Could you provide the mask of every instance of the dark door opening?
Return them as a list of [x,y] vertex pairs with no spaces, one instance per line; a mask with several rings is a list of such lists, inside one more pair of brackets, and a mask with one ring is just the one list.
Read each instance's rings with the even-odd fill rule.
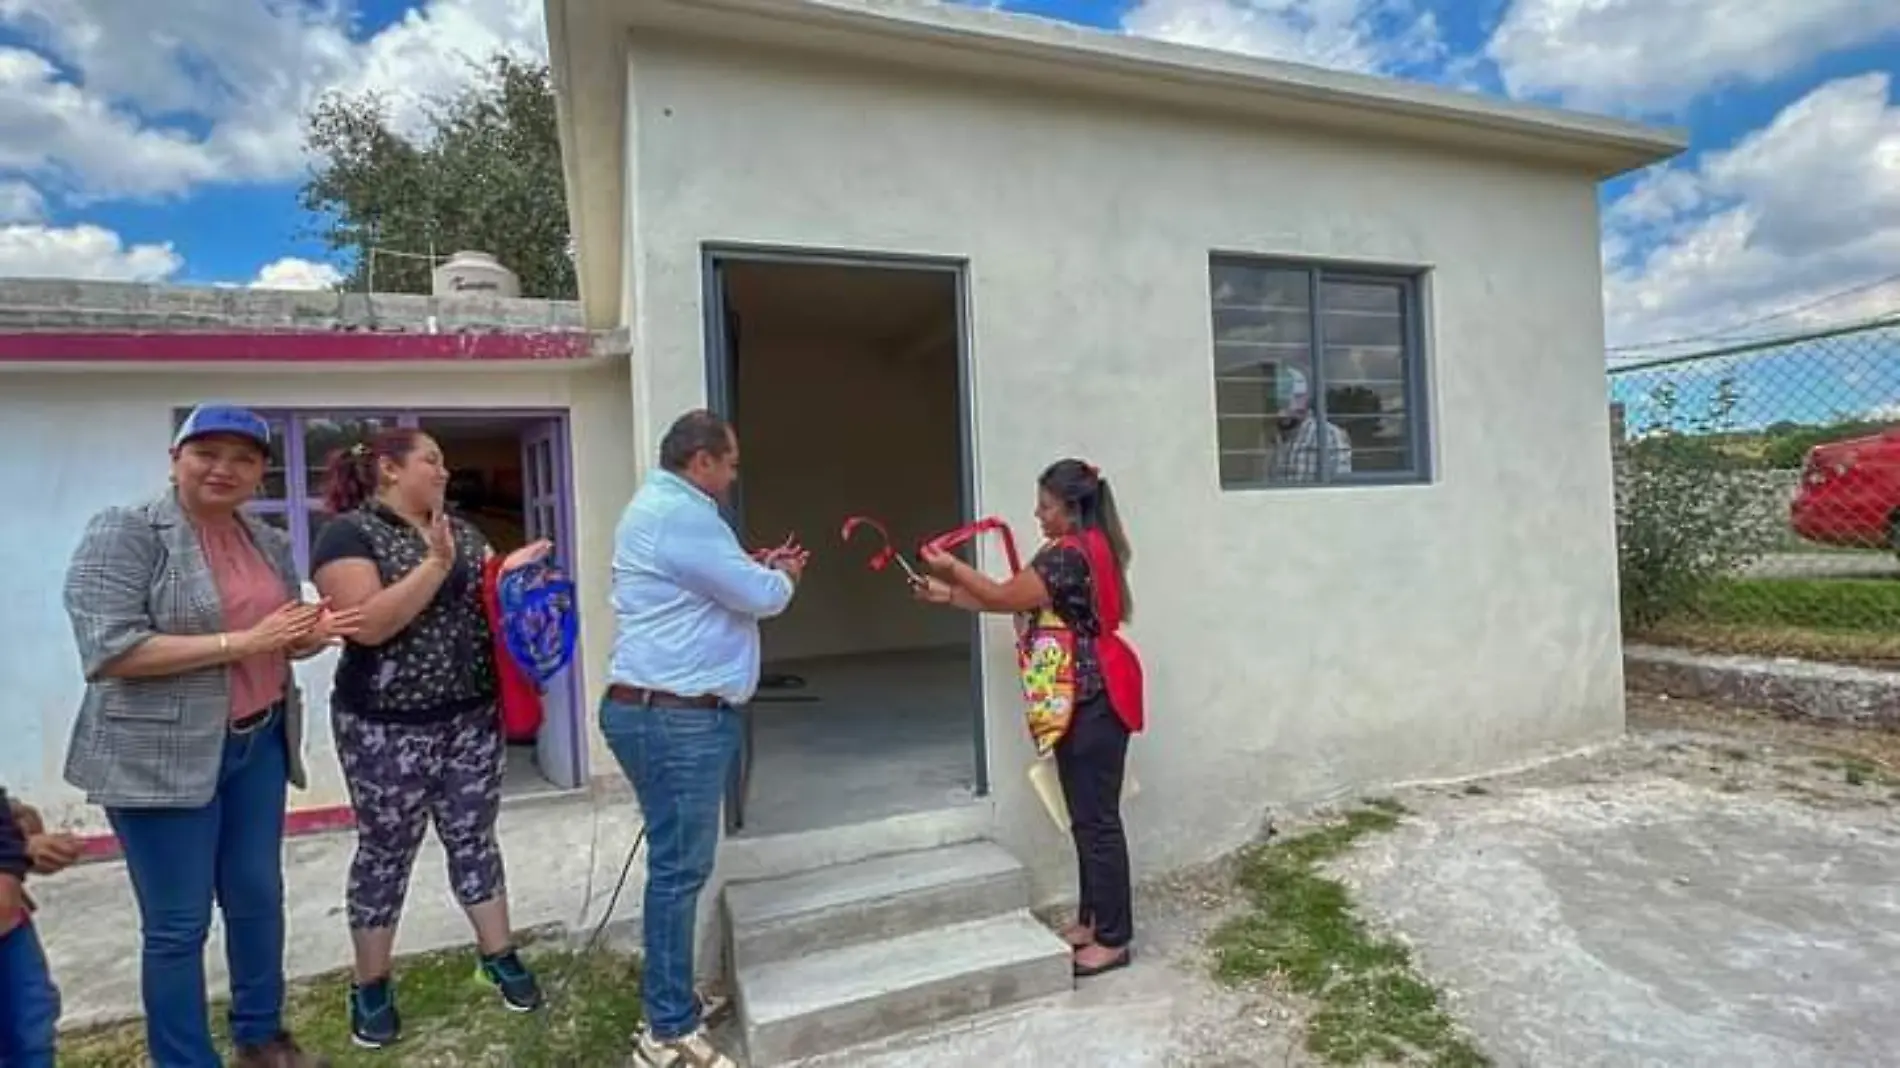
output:
[[766,835],[860,822],[957,804],[986,791],[976,620],[964,613],[915,604],[899,570],[868,571],[869,543],[839,541],[839,522],[849,514],[871,514],[883,520],[902,549],[968,520],[971,492],[961,270],[956,265],[734,254],[712,256],[709,266],[710,375],[714,404],[735,420],[744,446],[744,470],[733,518],[748,546],[771,544],[794,532],[816,554],[791,611],[763,626],[764,679],[747,716],[748,741],[728,813],[736,831]]
[[[567,460],[564,427],[558,418],[470,413],[421,416],[417,425],[439,441],[452,471],[448,493],[450,510],[480,529],[497,553],[504,554],[541,537],[554,541],[563,567],[575,568],[569,523]],[[549,680],[542,696],[544,722],[533,738],[510,739],[504,791],[509,797],[580,788],[586,781],[586,760],[580,692],[572,664]]]

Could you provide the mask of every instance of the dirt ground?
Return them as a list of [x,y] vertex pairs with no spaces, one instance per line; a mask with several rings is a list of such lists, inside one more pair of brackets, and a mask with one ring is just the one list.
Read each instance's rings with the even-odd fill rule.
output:
[[1891,1007],[1900,997],[1900,826],[1892,808],[1900,796],[1900,736],[1793,722],[1748,710],[1632,694],[1627,737],[1594,753],[1475,783],[1396,792],[1412,814],[1392,833],[1372,838],[1335,866],[1362,913],[1396,932],[1484,1051],[1500,1066],[1782,1068],[1892,1065],[1900,1029]]
[[[1441,989],[1453,1014],[1497,1065],[1527,1068],[1660,1065],[1781,1068],[1894,1064],[1900,1029],[1889,1008],[1900,996],[1891,954],[1900,950],[1900,781],[1900,735],[1792,721],[1745,709],[1631,693],[1627,736],[1615,744],[1521,772],[1453,785],[1400,789],[1392,795],[1412,811],[1396,831],[1370,838],[1328,870],[1346,881],[1362,917],[1414,949],[1421,974]],[[1167,962],[1202,1010],[1179,1057],[1127,1063],[1301,1066],[1321,1063],[1301,1047],[1307,1005],[1269,983],[1236,992],[1210,983],[1205,950],[1191,937]],[[1148,907],[1180,931],[1201,935],[1237,910],[1228,869],[1199,872],[1150,889]],[[1283,836],[1298,834],[1311,818],[1287,817],[1278,824]]]

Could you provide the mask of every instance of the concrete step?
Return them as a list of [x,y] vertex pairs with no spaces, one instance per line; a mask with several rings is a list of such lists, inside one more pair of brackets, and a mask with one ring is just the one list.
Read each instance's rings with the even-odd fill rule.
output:
[[749,967],[737,972],[739,1014],[752,1068],[767,1068],[1073,989],[1071,950],[1024,909],[1009,913]]
[[1025,908],[1029,903],[1029,880],[1025,868],[1009,853],[990,841],[969,843],[889,855],[771,880],[727,885],[723,897],[733,968],[737,970],[900,935],[923,928],[986,918]]

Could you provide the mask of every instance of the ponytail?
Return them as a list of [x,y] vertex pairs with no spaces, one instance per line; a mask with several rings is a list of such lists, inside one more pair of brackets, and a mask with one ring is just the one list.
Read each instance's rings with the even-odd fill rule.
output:
[[415,449],[422,431],[413,428],[394,428],[377,432],[367,440],[333,452],[327,461],[323,483],[324,506],[331,515],[339,515],[358,508],[374,498],[380,489],[380,462],[386,459],[397,464],[402,464]]
[[1065,459],[1052,464],[1039,479],[1040,487],[1065,504],[1079,529],[1099,529],[1105,537],[1116,566],[1124,620],[1133,620],[1134,603],[1127,576],[1133,553],[1109,484],[1096,467],[1078,459]]

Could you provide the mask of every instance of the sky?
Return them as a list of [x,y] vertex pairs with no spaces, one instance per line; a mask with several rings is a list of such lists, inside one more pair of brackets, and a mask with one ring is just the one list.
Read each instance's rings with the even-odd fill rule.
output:
[[[1900,3],[1889,0],[970,0],[1018,12],[1183,43],[1416,81],[1687,129],[1692,147],[1678,159],[1603,186],[1606,327],[1614,361],[1769,332],[1900,312]],[[341,276],[295,196],[306,168],[299,117],[326,90],[385,92],[401,121],[412,121],[420,101],[461,85],[476,60],[498,49],[544,57],[543,0],[0,0],[0,274],[320,288]]]

